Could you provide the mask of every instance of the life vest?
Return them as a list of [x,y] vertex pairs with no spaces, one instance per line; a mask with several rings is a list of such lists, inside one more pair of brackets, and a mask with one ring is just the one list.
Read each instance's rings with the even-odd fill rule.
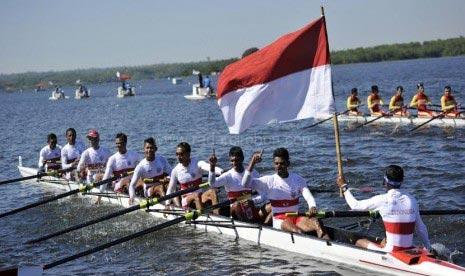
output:
[[348,104],[347,109],[351,110],[349,111],[353,111],[357,112],[358,110],[358,108],[356,107],[350,107],[350,105],[355,105],[359,103],[360,102],[357,96],[350,95],[352,96],[349,96],[348,100]]
[[369,103],[373,104],[371,110],[371,112],[380,112],[380,110],[379,103],[380,99],[379,95],[375,94],[370,94],[368,97]]
[[455,98],[451,95],[447,95],[449,96],[444,96],[444,100],[445,106],[455,105],[456,103]]
[[424,93],[420,92],[416,94],[417,106],[418,111],[428,111],[428,110],[426,105],[429,99],[428,98]]
[[396,95],[394,101],[394,106],[399,107],[399,108],[403,106],[403,102],[404,100],[402,96],[400,95]]

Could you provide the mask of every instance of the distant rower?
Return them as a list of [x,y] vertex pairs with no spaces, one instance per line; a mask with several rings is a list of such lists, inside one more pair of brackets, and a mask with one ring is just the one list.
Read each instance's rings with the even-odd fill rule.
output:
[[424,92],[424,87],[423,83],[419,83],[418,85],[417,83],[417,92],[412,99],[410,103],[410,107],[412,107],[417,108],[418,112],[418,117],[431,117],[439,115],[435,112],[428,109],[427,105],[431,104],[431,102],[427,95]]
[[455,99],[452,95],[452,91],[450,86],[445,86],[444,89],[444,94],[441,98],[441,108],[446,117],[450,117],[455,118],[460,117],[460,113],[461,114],[458,110],[458,105]]
[[347,104],[346,102],[347,108],[348,111],[349,109],[349,115],[362,115],[363,113],[358,110],[358,108],[361,104],[361,102],[358,97],[358,92],[357,88],[352,88],[351,90],[351,94],[347,99]]
[[367,99],[367,103],[369,111],[372,116],[381,116],[386,115],[389,114],[382,110],[381,105],[384,105],[383,101],[379,95],[379,90],[377,85],[373,85],[371,88],[371,92]]
[[45,172],[43,171],[59,170],[61,167],[60,161],[61,157],[61,147],[57,143],[57,137],[54,133],[50,133],[47,137],[47,145],[40,150],[38,166],[40,171]]
[[404,90],[402,86],[398,86],[396,89],[395,95],[391,98],[389,106],[389,111],[395,116],[409,116],[409,113],[404,105],[404,100],[402,94]]

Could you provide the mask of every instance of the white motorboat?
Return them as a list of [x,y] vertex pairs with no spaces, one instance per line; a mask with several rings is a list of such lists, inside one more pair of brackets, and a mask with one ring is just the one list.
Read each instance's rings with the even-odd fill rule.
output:
[[190,95],[185,95],[184,97],[189,100],[201,100],[209,98],[213,96],[213,94],[210,88],[208,87],[200,87],[200,85],[198,84],[194,84],[192,87],[192,94]]

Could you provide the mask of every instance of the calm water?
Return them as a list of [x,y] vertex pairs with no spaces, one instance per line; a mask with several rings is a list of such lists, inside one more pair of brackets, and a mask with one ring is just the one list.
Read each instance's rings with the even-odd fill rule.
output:
[[[172,85],[169,80],[155,80],[136,82],[137,96],[132,98],[116,99],[116,84],[90,85],[92,99],[84,100],[48,101],[49,92],[34,93],[30,91],[11,94],[0,92],[0,168],[0,180],[18,177],[17,156],[21,155],[26,166],[36,166],[39,150],[46,142],[46,134],[54,131],[59,137],[59,144],[65,144],[64,131],[69,127],[75,127],[81,141],[89,128],[96,128],[100,131],[103,145],[112,149],[114,135],[121,130],[129,135],[128,147],[141,153],[143,139],[153,135],[158,141],[159,153],[167,157],[171,164],[175,164],[175,145],[181,141],[188,141],[193,146],[193,155],[206,159],[214,147],[222,167],[228,167],[227,153],[231,145],[243,146],[247,160],[253,150],[265,148],[265,158],[258,169],[263,173],[271,172],[271,154],[274,148],[281,146],[290,148],[292,169],[302,175],[314,186],[334,187],[334,180],[337,173],[333,131],[330,123],[302,131],[312,120],[255,128],[239,136],[230,136],[214,99],[191,103],[182,96],[191,92],[190,82],[196,81],[192,78],[185,79],[183,85]],[[190,274],[295,273],[325,275],[358,275],[363,272],[356,269],[333,265],[296,254],[292,254],[242,241],[236,242],[226,237],[200,233],[184,227],[173,227],[57,267],[46,272],[51,275],[112,273],[117,274]],[[405,188],[417,197],[423,209],[465,209],[465,168],[465,129],[426,128],[413,134],[408,133],[408,129],[391,125],[372,126],[357,130],[341,124],[341,134],[345,174],[353,186],[369,186],[380,187],[383,167],[393,163],[402,165],[406,171]],[[29,263],[44,264],[154,224],[155,220],[142,213],[126,216],[90,227],[34,246],[24,246],[23,241],[108,213],[116,208],[109,205],[97,207],[88,204],[87,199],[71,198],[0,219],[0,267]],[[378,84],[383,99],[388,100],[395,87],[400,84],[406,89],[405,99],[410,100],[418,81],[424,82],[427,94],[438,104],[443,86],[448,84],[452,86],[458,101],[465,103],[465,57],[337,66],[333,67],[333,79],[339,110],[343,110],[346,94],[352,87],[358,87],[364,102],[371,84]],[[423,218],[429,229],[432,242],[444,243],[448,248],[465,251],[465,216],[444,216]],[[0,186],[0,212],[35,201],[54,192],[34,185],[11,184]],[[335,194],[315,194],[319,208],[334,209],[347,209],[345,202]],[[72,98],[75,88],[65,87],[65,93]],[[380,234],[379,224],[371,229],[374,234]],[[328,224],[341,225],[344,221],[332,220]],[[465,266],[465,258],[459,257],[458,262]]]

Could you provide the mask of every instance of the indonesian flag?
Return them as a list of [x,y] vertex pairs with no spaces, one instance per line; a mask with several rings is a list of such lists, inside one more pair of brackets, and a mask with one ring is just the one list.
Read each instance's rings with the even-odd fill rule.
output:
[[325,18],[323,16],[299,30],[282,36],[274,42],[258,51],[226,67],[218,79],[218,91],[217,95],[218,103],[231,134],[238,134],[255,125],[261,125],[276,121],[281,122],[310,118],[328,117],[334,110],[334,101],[332,88],[329,47],[326,30]]

